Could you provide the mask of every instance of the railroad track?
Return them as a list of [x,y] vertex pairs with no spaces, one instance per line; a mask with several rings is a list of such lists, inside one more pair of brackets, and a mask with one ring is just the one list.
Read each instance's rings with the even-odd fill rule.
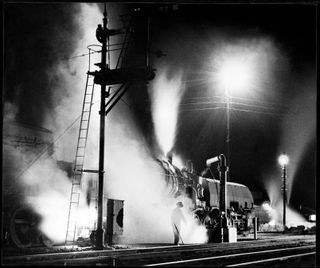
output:
[[[242,265],[249,265],[248,262],[259,261],[262,259],[280,258],[285,256],[294,255],[308,254],[311,255],[315,250],[315,238],[309,239],[296,239],[287,241],[279,240],[257,241],[217,244],[197,244],[177,246],[168,246],[130,249],[102,250],[93,250],[72,252],[26,255],[20,256],[3,257],[3,265],[11,266],[22,265],[64,265],[96,265],[119,266],[175,266],[202,265],[218,266],[239,265],[240,268],[242,263],[246,263]],[[232,268],[237,266],[228,266]]]
[[260,264],[263,265],[270,265],[270,263],[276,263],[283,260],[294,258],[299,258],[307,256],[315,256],[315,245],[309,246],[303,246],[288,248],[280,249],[264,250],[260,250],[252,252],[245,252],[233,254],[228,254],[220,256],[216,256],[183,260],[167,262],[148,264],[144,266],[150,267],[171,266],[190,266],[188,265],[196,266],[225,267],[246,267],[252,265],[256,266]]

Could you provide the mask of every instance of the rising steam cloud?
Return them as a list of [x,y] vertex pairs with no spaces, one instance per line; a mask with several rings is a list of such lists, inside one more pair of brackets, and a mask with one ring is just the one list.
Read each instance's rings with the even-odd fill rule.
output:
[[[154,160],[151,153],[146,146],[143,136],[137,131],[130,110],[120,102],[106,119],[105,178],[105,189],[106,197],[124,200],[124,234],[123,241],[127,243],[140,242],[172,242],[173,236],[170,221],[170,214],[175,205],[176,200],[167,196],[164,182],[163,171]],[[66,173],[58,167],[56,160],[74,161],[79,122],[69,127],[81,113],[81,107],[85,84],[85,75],[88,70],[87,58],[81,57],[69,61],[59,60],[50,66],[47,71],[53,98],[52,109],[41,116],[45,119],[41,125],[53,130],[54,138],[59,137],[64,131],[68,129],[55,143],[55,153],[53,157],[44,155],[27,169],[19,179],[19,183],[25,190],[25,199],[42,218],[40,229],[57,244],[65,240],[71,183]],[[167,72],[158,72],[152,93],[154,122],[158,141],[163,153],[167,153],[173,148],[178,117],[178,107],[183,91],[181,80],[181,71],[170,79]],[[96,44],[95,35],[96,26],[101,22],[102,15],[97,5],[81,4],[78,12],[74,18],[74,22],[81,30],[81,35],[74,37],[74,46],[70,53],[70,56],[83,54],[85,46],[89,44]],[[99,90],[95,93],[84,167],[90,169],[98,169],[99,113]],[[88,187],[88,181],[98,181],[97,176],[84,174],[82,182],[83,191],[81,195],[80,205],[78,213],[78,226],[85,226],[93,228],[98,213],[86,204],[86,191]],[[184,242],[204,242],[206,238],[206,228],[197,226],[191,214],[186,210],[187,223],[183,231]],[[13,157],[17,153],[32,163],[36,156],[32,154],[15,151]],[[19,107],[9,104],[8,118],[13,118]],[[99,56],[92,61],[99,62]],[[82,235],[88,236],[88,232]]]
[[[311,142],[315,137],[316,122],[315,87],[311,79],[304,83],[303,90],[301,85],[296,84],[292,86],[298,89],[298,93],[289,103],[289,108],[282,121],[282,134],[280,142],[279,151],[278,155],[284,152],[289,156],[289,163],[287,167],[287,227],[300,225],[311,226],[313,224],[308,223],[303,217],[290,206],[290,199],[295,180],[302,179],[307,181],[311,178],[297,177],[297,172]],[[278,165],[274,168],[278,168],[278,172],[273,173],[265,177],[265,185],[270,201],[270,207],[272,222],[275,224],[282,224],[283,202],[283,198],[281,174],[281,169]],[[303,203],[303,200],[299,201]]]
[[182,82],[182,73],[181,71],[171,76],[169,75],[169,71],[164,69],[158,73],[155,79],[149,92],[151,97],[152,105],[152,115],[154,126],[156,138],[159,145],[164,155],[170,152],[174,145],[176,136],[176,129],[178,118],[178,109],[182,96],[184,92],[184,88]]
[[[71,187],[71,180],[57,164],[56,160],[73,161],[75,153],[77,136],[79,123],[71,125],[80,114],[87,69],[87,58],[81,57],[70,61],[59,54],[55,54],[55,61],[49,61],[51,65],[44,67],[47,69],[34,72],[46,81],[46,86],[41,89],[47,92],[45,100],[35,94],[33,101],[28,105],[39,109],[43,106],[47,108],[31,114],[33,118],[29,123],[52,130],[55,149],[54,155],[50,156],[42,151],[20,150],[11,146],[6,147],[7,158],[12,160],[13,168],[18,171],[11,175],[24,196],[25,203],[32,207],[42,218],[40,228],[54,243],[62,243],[65,239]],[[81,4],[79,9],[73,8],[73,15],[68,22],[76,28],[74,35],[68,35],[70,43],[67,51],[64,55],[71,56],[83,54],[86,44],[95,44],[95,29],[102,17],[97,5]],[[6,109],[5,122],[19,120],[24,107],[16,105],[8,101],[5,105]],[[91,213],[85,203],[85,194],[83,194],[80,203],[79,224],[89,224],[82,219],[88,219]],[[54,42],[58,42],[61,32],[57,30],[52,37]],[[22,102],[19,98],[21,93],[15,101],[17,103]],[[37,102],[44,102],[44,105],[36,105]],[[25,85],[31,84],[28,80]],[[48,97],[52,98],[49,102]]]
[[282,135],[280,144],[279,153],[285,152],[289,156],[290,160],[288,167],[287,184],[288,182],[288,201],[290,201],[292,190],[296,175],[298,169],[312,140],[315,140],[316,126],[316,92],[314,82],[309,80],[305,82],[304,86],[299,86],[299,92],[295,98],[290,102],[290,109],[283,119],[282,130]]

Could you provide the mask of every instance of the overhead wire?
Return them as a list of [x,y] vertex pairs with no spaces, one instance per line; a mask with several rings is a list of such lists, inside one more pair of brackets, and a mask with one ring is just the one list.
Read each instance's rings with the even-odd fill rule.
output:
[[[233,108],[233,107],[229,110],[238,111],[253,113],[257,113],[271,115],[279,116],[283,116],[283,114],[268,112],[264,111],[260,111],[245,109]],[[179,112],[186,112],[199,111],[214,110],[223,109],[221,110],[227,109],[224,107],[209,107],[205,108],[200,108],[184,109]]]
[[61,134],[59,134],[57,138],[49,145],[44,148],[31,162],[27,167],[18,174],[17,174],[15,178],[19,178],[21,176],[30,168],[47,152],[48,152],[49,149],[65,134],[81,117],[81,115],[79,115]]

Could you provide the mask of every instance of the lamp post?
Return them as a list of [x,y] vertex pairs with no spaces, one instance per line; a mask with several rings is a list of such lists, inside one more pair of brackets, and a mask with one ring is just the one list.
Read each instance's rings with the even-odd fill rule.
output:
[[219,64],[217,78],[218,78],[219,86],[223,88],[224,90],[226,105],[226,157],[227,165],[229,168],[228,177],[228,181],[231,181],[230,171],[231,167],[230,137],[231,132],[230,115],[231,105],[231,101],[232,93],[245,91],[250,85],[252,78],[252,72],[250,64],[243,59],[244,55],[233,57],[232,55],[228,55],[228,57],[224,58]]
[[228,181],[230,181],[230,161],[231,163],[230,154],[230,95],[229,88],[228,86],[225,88],[226,102],[227,107],[226,110],[227,121],[226,126],[226,139],[227,155],[226,159],[227,165],[229,168],[228,177]]
[[279,156],[278,161],[282,168],[282,172],[283,190],[283,229],[285,232],[286,222],[286,205],[287,201],[286,192],[286,185],[287,169],[287,165],[289,162],[289,157],[285,154],[284,153]]

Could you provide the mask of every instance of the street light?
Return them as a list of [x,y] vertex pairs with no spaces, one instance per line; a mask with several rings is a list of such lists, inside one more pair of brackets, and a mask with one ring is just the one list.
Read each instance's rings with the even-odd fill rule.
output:
[[288,163],[289,163],[289,157],[285,154],[284,153],[279,156],[278,161],[282,168],[282,172],[283,188],[283,228],[285,232],[286,222],[286,198],[287,200],[286,193],[286,180],[287,172],[286,168]]

